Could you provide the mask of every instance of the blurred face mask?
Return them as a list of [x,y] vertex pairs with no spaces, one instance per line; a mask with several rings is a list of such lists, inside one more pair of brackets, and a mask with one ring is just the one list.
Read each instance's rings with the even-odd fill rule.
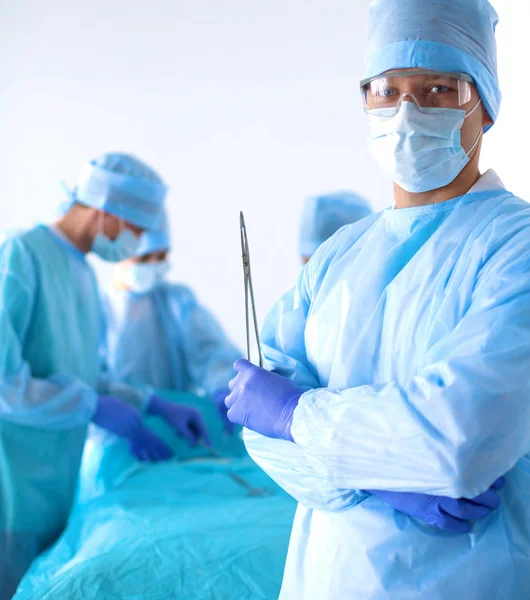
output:
[[466,118],[472,114],[481,103],[480,100],[469,113],[459,109],[423,108],[419,110],[413,102],[405,101],[397,113],[391,109],[381,108],[369,112],[372,134],[372,151],[381,168],[402,188],[409,192],[416,193],[431,191],[445,186],[453,182],[468,162],[482,135],[482,128],[470,150],[466,153],[461,144],[461,130]]
[[138,248],[140,243],[140,238],[135,236],[130,230],[124,227],[116,239],[112,240],[103,233],[103,219],[101,216],[100,223],[100,230],[96,236],[91,247],[91,251],[98,255],[104,260],[111,262],[120,262],[133,256]]
[[171,266],[167,261],[152,263],[134,263],[128,266],[122,273],[122,278],[124,282],[133,292],[140,293],[145,293],[150,291],[162,283]]

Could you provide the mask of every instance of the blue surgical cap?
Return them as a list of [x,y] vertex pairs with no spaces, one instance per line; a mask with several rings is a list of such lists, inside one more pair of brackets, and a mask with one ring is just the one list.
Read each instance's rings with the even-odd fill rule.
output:
[[137,257],[141,256],[162,250],[169,250],[171,246],[170,234],[167,214],[164,210],[160,225],[158,229],[146,231],[142,234],[140,244],[135,254]]
[[160,226],[167,189],[159,175],[144,163],[135,157],[126,154],[116,153],[108,153],[91,161],[83,168],[76,187],[71,193],[72,201],[103,210],[143,229],[154,229]]
[[463,73],[472,77],[477,86],[481,99],[494,123],[500,111],[501,97],[497,72],[497,53],[495,33],[499,15],[487,0],[373,0],[370,4],[366,64],[364,79],[370,79],[392,69],[421,68],[447,72]]
[[307,198],[302,215],[300,233],[300,256],[312,256],[319,246],[343,226],[360,220],[372,214],[373,211],[367,201],[360,196],[350,192],[341,192]]

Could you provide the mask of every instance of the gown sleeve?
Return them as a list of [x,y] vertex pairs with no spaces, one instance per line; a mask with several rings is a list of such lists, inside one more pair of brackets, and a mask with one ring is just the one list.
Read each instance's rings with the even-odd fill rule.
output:
[[24,346],[32,313],[34,300],[37,294],[38,282],[36,270],[31,254],[20,239],[13,238],[4,242],[0,249],[0,418],[27,425],[37,425],[44,428],[67,428],[86,424],[92,417],[96,403],[96,394],[91,388],[78,378],[64,373],[53,374],[46,378],[33,377],[30,366],[24,356]]

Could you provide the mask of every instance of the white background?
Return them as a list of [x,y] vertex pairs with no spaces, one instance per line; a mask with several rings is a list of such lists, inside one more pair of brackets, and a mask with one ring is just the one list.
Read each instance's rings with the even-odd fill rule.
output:
[[[297,252],[298,220],[303,197],[317,192],[350,188],[365,194],[379,210],[391,203],[391,188],[369,155],[367,141],[368,129],[357,86],[361,75],[368,0],[151,0],[94,0],[85,3],[66,0],[4,0],[0,1],[0,148],[2,229],[26,226],[40,220],[51,221],[61,200],[60,179],[73,185],[84,162],[105,151],[131,151],[157,169],[170,185],[169,203],[174,241],[172,278],[190,284],[203,302],[211,307],[241,346],[244,338],[243,295],[238,223],[238,210],[245,210],[252,253],[252,264],[260,321],[280,294],[292,286],[299,268]],[[501,81],[505,98],[501,119],[486,137],[483,168],[494,166],[512,191],[530,200],[528,35],[530,0],[496,0],[501,22],[498,30]],[[104,282],[110,271],[96,264]]]

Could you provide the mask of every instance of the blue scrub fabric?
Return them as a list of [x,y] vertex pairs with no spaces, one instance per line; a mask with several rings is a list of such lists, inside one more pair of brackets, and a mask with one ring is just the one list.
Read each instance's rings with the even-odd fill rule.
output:
[[109,288],[104,302],[106,317],[108,360],[111,371],[121,380],[133,384],[176,390],[210,394],[219,388],[226,388],[234,373],[233,364],[242,355],[230,341],[213,315],[199,303],[191,290],[185,286],[165,282],[146,293],[137,293]]

